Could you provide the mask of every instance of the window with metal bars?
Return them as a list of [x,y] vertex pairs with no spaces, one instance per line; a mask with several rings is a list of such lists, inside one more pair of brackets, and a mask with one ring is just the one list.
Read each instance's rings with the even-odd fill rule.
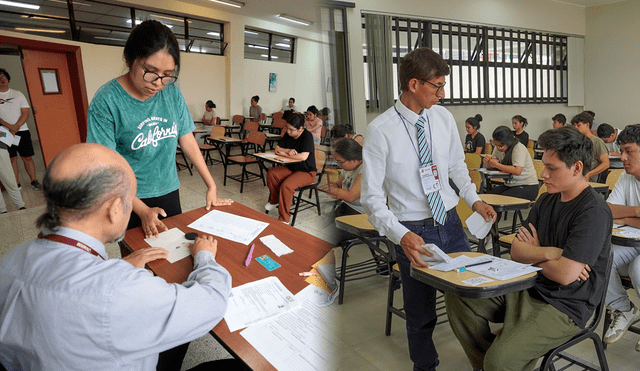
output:
[[[394,99],[398,97],[397,67],[399,62],[409,51],[422,46],[429,47],[440,54],[449,65],[451,70],[445,89],[446,97],[442,100],[442,104],[486,104],[567,103],[567,36],[543,32],[430,20],[391,16],[391,48],[393,59]],[[363,47],[363,58],[365,69],[365,86],[368,73],[366,47]],[[364,34],[364,15],[362,25]]]
[[285,63],[294,63],[294,54],[295,38],[246,28],[244,32],[245,34],[245,59],[252,59],[268,61],[273,61]]

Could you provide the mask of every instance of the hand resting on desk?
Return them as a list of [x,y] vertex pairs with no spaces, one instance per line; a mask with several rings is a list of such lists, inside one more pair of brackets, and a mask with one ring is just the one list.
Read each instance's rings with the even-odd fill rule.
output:
[[192,256],[195,256],[198,252],[203,251],[208,251],[212,253],[215,259],[217,251],[217,240],[214,239],[213,236],[203,234],[195,239],[194,243],[188,245]]
[[153,247],[138,250],[125,257],[122,258],[122,260],[126,261],[132,265],[137,268],[144,268],[147,263],[153,261],[161,259],[167,259],[169,252],[163,248]]

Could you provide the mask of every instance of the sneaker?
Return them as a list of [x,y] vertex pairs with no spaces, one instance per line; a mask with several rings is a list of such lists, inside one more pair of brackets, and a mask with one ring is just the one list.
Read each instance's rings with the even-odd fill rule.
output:
[[603,339],[604,344],[611,344],[623,337],[630,325],[640,318],[640,310],[632,305],[632,307],[629,311],[625,312],[614,310],[608,313],[611,319],[611,321]]
[[272,204],[268,202],[265,206],[266,211],[271,211],[277,208],[278,206],[278,204]]
[[18,190],[20,190],[21,192],[22,188],[20,183],[19,183],[17,184]]
[[39,190],[43,187],[42,186],[37,179],[31,182],[32,189],[33,187],[35,190]]
[[18,210],[26,210],[26,207],[22,207]]
[[637,352],[640,352],[640,339],[636,344],[635,349]]

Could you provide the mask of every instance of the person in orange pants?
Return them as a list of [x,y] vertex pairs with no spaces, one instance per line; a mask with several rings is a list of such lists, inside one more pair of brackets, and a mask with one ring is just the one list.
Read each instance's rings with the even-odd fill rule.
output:
[[312,184],[316,175],[315,149],[312,134],[304,126],[305,117],[298,113],[293,113],[286,118],[286,132],[280,140],[275,150],[277,155],[293,159],[300,160],[300,162],[290,163],[283,166],[271,168],[267,173],[267,183],[270,193],[269,202],[264,206],[267,212],[278,208],[280,221],[289,222],[291,205],[296,188]]

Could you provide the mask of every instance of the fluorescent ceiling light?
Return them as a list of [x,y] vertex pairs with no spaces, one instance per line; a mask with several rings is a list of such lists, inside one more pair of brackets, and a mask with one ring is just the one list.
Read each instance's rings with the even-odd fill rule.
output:
[[299,24],[307,26],[311,25],[314,22],[309,21],[299,18],[295,17],[285,14],[278,14],[277,16],[282,19]]
[[37,10],[41,9],[39,5],[29,4],[17,2],[0,0],[0,5],[10,6],[15,7],[25,8],[30,9]]
[[[184,19],[175,18],[166,16],[158,15],[154,14],[150,14],[152,17],[164,19],[171,20],[177,22],[184,22]],[[188,20],[189,23],[192,21]],[[75,2],[74,3],[75,5]]]
[[49,33],[64,33],[67,31],[63,30],[45,29],[41,29],[25,28],[17,27],[19,28],[15,28],[15,30],[29,32]]
[[231,0],[210,0],[210,1],[218,3],[225,5],[234,7],[239,8],[243,7],[246,4],[244,3],[239,1]]
[[112,37],[94,36],[95,39],[109,40],[114,41],[121,41],[125,42],[128,40],[119,38]]
[[[37,20],[54,20],[52,18],[59,18],[59,16],[46,14],[42,14],[38,15],[21,15],[22,18],[25,18]],[[52,17],[51,18],[47,18],[50,17]]]
[[[90,7],[92,5],[88,4],[82,3],[74,0],[73,3],[74,6],[78,5],[82,6],[86,6]],[[48,0],[52,2],[61,3],[67,5],[67,1],[61,0]]]
[[254,35],[258,35],[258,33],[256,32],[245,30],[244,33]]
[[216,32],[207,32],[207,35],[210,35],[218,37],[220,36],[220,33]]
[[[136,18],[135,24],[138,25],[142,23],[144,21],[137,19]],[[171,29],[174,26],[168,24],[162,23],[162,24]],[[126,22],[126,23],[131,24],[131,19],[127,19]]]
[[274,45],[287,48],[290,48],[290,46],[291,45],[282,43],[278,43]]
[[268,50],[268,47],[261,46],[249,44],[248,45],[249,48],[254,48],[259,49]]

